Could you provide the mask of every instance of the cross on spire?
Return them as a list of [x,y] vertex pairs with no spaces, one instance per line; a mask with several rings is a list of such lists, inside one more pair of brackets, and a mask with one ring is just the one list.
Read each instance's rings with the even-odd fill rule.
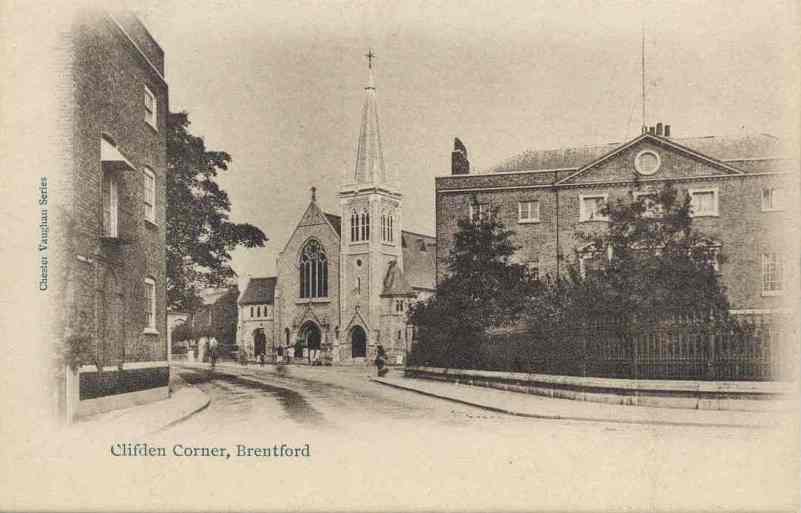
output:
[[366,56],[368,60],[368,68],[372,70],[372,61],[375,57],[375,55],[372,50],[373,49],[369,49],[367,54],[365,54],[365,58]]

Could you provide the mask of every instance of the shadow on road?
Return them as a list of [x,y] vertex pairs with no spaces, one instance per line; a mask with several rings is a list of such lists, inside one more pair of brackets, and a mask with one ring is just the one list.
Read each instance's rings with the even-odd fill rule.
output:
[[208,370],[181,369],[181,377],[192,385],[213,385],[217,382],[222,382],[244,388],[249,390],[267,393],[276,399],[290,419],[299,423],[320,427],[324,427],[329,425],[322,414],[318,411],[299,393],[290,389],[267,384],[263,382],[226,373],[219,370],[212,371]]

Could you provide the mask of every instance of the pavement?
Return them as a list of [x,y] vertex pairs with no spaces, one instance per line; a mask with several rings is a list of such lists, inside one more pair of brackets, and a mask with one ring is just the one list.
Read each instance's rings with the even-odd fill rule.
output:
[[746,411],[700,410],[619,405],[546,397],[471,385],[404,377],[396,370],[387,376],[370,378],[376,383],[491,411],[530,418],[636,424],[724,427],[765,428],[779,427],[793,421],[798,413],[771,411],[760,412]]
[[208,407],[210,403],[210,396],[198,388],[190,385],[173,371],[170,378],[170,396],[165,399],[127,408],[96,414],[79,419],[71,426],[74,433],[79,436],[93,436],[97,433],[123,435],[130,437],[138,437],[151,435],[183,421]]
[[[765,428],[781,426],[795,417],[795,412],[782,412],[770,411],[760,412],[697,410],[619,405],[545,397],[470,385],[403,377],[402,370],[393,368],[386,377],[375,377],[375,369],[362,366],[337,368],[357,379],[369,379],[377,384],[498,413],[530,418],[632,424],[725,427]],[[95,415],[81,419],[72,426],[77,436],[91,436],[98,432],[122,434],[132,437],[155,434],[185,420],[208,407],[211,400],[206,392],[187,383],[173,370],[171,377],[171,393],[169,398],[147,404]],[[274,365],[244,367],[235,362],[219,362],[218,367],[274,372]],[[208,364],[181,362],[184,367],[208,368]]]

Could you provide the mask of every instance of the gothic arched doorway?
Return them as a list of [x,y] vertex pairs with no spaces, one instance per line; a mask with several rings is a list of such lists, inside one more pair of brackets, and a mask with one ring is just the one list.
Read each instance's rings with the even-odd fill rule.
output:
[[[312,352],[318,352],[321,347],[321,333],[319,328],[316,323],[310,321],[303,325],[300,332],[300,337],[302,341],[302,346],[308,350],[307,354],[311,360]],[[296,351],[295,357],[302,356],[302,351],[299,356]]]
[[351,332],[352,356],[353,358],[366,356],[366,334],[364,330],[361,326],[355,326]]
[[254,347],[254,355],[257,356],[262,354],[266,354],[266,336],[262,328],[259,328],[253,331]]

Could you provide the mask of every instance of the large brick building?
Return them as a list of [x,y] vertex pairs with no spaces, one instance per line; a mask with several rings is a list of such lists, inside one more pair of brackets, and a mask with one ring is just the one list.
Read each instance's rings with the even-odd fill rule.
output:
[[392,363],[400,363],[410,342],[406,321],[406,311],[410,301],[432,294],[434,289],[435,250],[433,237],[402,230],[403,199],[397,182],[385,168],[382,153],[376,96],[371,68],[364,106],[354,168],[339,189],[340,215],[325,213],[318,204],[314,190],[309,205],[277,258],[277,277],[250,279],[239,301],[240,345],[253,355],[264,350],[268,355],[279,345],[289,350],[291,356],[313,361],[329,357],[334,362],[363,362],[372,358],[379,343],[385,348]]
[[166,397],[168,390],[169,369],[167,360],[165,239],[166,231],[166,118],[168,110],[168,89],[164,74],[164,52],[144,26],[133,14],[89,10],[78,13],[69,32],[62,81],[68,86],[65,109],[71,164],[59,184],[59,221],[63,242],[59,287],[63,293],[61,327],[66,341],[82,337],[90,341],[78,372],[66,374],[67,415],[73,416]]
[[482,211],[497,208],[501,220],[515,232],[514,241],[520,247],[515,260],[528,265],[534,275],[563,275],[571,264],[582,270],[596,255],[591,255],[576,234],[605,229],[606,221],[597,211],[604,202],[651,193],[664,184],[673,184],[682,195],[691,195],[695,227],[715,242],[721,257],[719,269],[733,309],[741,313],[761,313],[784,307],[782,300],[797,289],[797,207],[793,200],[799,198],[799,163],[796,156],[789,156],[779,139],[766,134],[732,137],[675,138],[661,123],[624,143],[541,151],[531,151],[515,156],[483,173],[471,173],[465,147],[457,140],[452,163],[452,175],[436,178],[437,275],[440,279],[446,273],[448,253],[459,219],[469,216],[473,207]]

